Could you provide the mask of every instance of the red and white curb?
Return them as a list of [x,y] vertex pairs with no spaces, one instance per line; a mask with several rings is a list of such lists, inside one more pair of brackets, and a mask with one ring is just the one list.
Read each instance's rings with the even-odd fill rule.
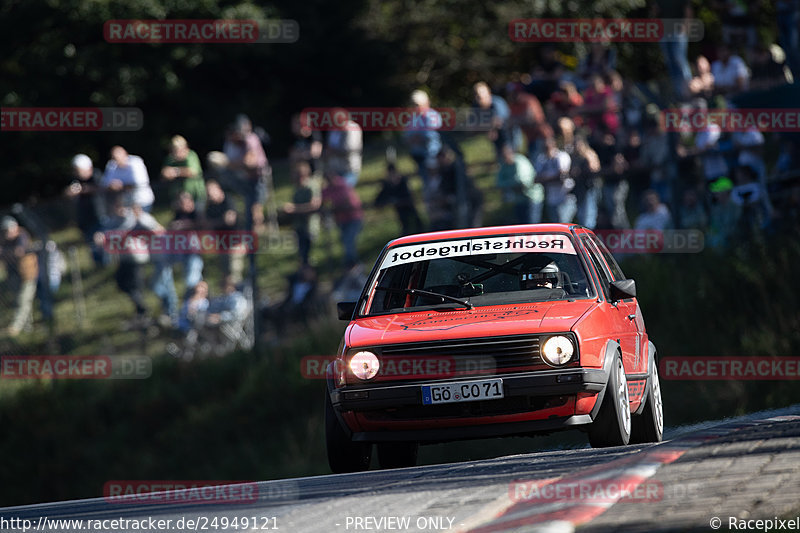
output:
[[[701,430],[697,433],[652,446],[641,453],[621,458],[574,474],[553,479],[533,480],[523,480],[513,483],[509,492],[485,508],[478,514],[464,521],[459,533],[492,533],[518,530],[523,527],[526,532],[549,533],[573,532],[576,526],[589,522],[626,497],[625,491],[609,490],[603,492],[603,497],[583,499],[572,497],[564,498],[538,497],[550,488],[550,494],[555,494],[558,487],[623,487],[630,493],[649,479],[663,466],[676,461],[691,448],[755,425],[779,422],[800,421],[800,415],[784,415],[752,421],[733,422]],[[527,497],[523,489],[514,489],[514,483],[520,483],[529,489],[533,484],[537,497]]]

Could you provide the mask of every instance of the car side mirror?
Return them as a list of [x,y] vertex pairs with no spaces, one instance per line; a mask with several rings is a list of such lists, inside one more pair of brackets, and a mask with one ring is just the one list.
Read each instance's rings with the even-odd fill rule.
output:
[[356,308],[357,302],[337,302],[337,315],[340,320],[345,320],[349,321],[352,317],[354,313]]
[[624,280],[611,281],[609,289],[611,301],[616,301],[636,297],[636,287],[634,279],[626,279]]

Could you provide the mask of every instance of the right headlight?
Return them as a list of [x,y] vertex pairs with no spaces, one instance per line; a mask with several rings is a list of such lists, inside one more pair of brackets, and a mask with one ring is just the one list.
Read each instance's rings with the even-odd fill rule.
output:
[[575,352],[575,348],[570,338],[562,335],[557,335],[547,339],[542,346],[541,351],[542,357],[546,363],[555,366],[560,366],[569,362]]

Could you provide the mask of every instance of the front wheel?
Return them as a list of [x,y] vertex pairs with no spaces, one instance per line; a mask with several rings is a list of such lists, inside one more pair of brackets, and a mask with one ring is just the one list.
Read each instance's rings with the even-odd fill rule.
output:
[[632,430],[630,442],[638,444],[642,443],[661,442],[663,437],[663,405],[657,366],[658,365],[654,365],[652,374],[650,377],[648,392],[646,396],[644,410],[640,415],[636,416],[632,419]]
[[353,442],[342,427],[335,413],[329,395],[326,391],[325,408],[325,429],[327,453],[329,465],[333,473],[343,473],[368,470],[371,458],[372,445],[368,443]]
[[621,357],[617,355],[616,360],[613,364],[600,409],[596,418],[589,427],[588,435],[591,446],[595,448],[628,445],[631,435],[631,416],[627,380]]
[[387,442],[387,443],[377,443],[378,460],[379,466],[384,469],[411,467],[416,466],[419,446],[417,442]]

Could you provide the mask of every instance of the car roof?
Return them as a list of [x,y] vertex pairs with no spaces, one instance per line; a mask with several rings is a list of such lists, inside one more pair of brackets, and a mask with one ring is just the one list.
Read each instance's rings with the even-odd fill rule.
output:
[[548,223],[544,224],[531,224],[482,227],[465,229],[442,231],[410,235],[395,239],[388,243],[388,247],[414,243],[463,238],[469,238],[499,235],[508,235],[536,233],[570,233],[571,228],[580,228],[581,226],[575,224]]

